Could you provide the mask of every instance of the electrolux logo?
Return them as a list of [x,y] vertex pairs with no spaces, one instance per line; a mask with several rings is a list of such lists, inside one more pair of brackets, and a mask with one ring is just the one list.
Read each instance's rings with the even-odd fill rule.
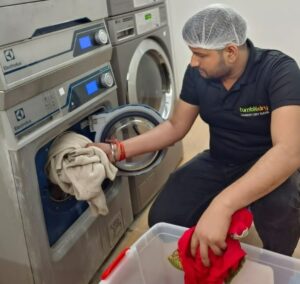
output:
[[[13,69],[22,65],[23,64],[19,61],[16,61],[16,57],[14,52],[12,48],[2,51],[4,55],[5,61],[3,61],[3,70],[5,71],[9,71],[7,70]],[[7,64],[9,65],[4,65]]]
[[11,49],[6,49],[8,50],[4,50],[4,55],[7,62],[9,62],[13,60],[15,60],[15,56],[13,50]]
[[25,119],[26,116],[25,115],[24,109],[22,108],[18,108],[20,109],[15,110],[15,116],[17,120],[17,121],[21,121],[21,120]]
[[14,124],[14,129],[15,133],[27,127],[32,123],[31,119],[28,119],[26,116],[24,109],[22,107],[15,110],[14,111],[15,116],[16,120],[16,122]]

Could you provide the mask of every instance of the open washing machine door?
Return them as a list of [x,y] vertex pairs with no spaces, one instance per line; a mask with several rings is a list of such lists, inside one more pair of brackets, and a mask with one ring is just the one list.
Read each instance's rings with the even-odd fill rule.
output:
[[[115,139],[122,140],[130,138],[145,133],[164,121],[164,120],[157,111],[146,105],[125,105],[107,112],[90,116],[90,125],[91,131],[95,131],[95,143],[104,142],[107,140],[115,138]],[[119,170],[118,175],[129,176],[135,176],[143,174],[150,171],[160,163],[164,157],[167,151],[167,149],[157,151],[141,155],[122,161],[116,163],[116,166]]]

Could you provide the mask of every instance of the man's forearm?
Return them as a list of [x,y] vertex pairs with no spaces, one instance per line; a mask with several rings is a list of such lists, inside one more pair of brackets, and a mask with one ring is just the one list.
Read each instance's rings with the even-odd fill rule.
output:
[[275,189],[297,170],[300,166],[300,155],[298,149],[292,150],[279,144],[273,147],[260,158],[247,173],[226,188],[215,198],[214,202],[223,206],[233,212],[248,205],[266,195]]
[[193,124],[199,112],[198,106],[192,105],[185,102],[181,100],[179,100],[175,108],[172,118],[166,121],[142,135],[137,136],[124,141],[123,143],[125,148],[126,156],[128,158],[141,154],[156,151],[171,145],[183,138],[189,130]]
[[141,154],[155,151],[164,148],[173,144],[182,138],[184,134],[183,132],[174,128],[176,128],[170,121],[166,121],[148,132],[144,133],[143,135],[134,137],[124,141],[124,145],[126,150],[126,157],[129,158]]

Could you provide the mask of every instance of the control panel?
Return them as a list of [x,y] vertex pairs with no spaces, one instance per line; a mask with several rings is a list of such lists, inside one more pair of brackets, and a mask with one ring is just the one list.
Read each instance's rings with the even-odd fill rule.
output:
[[[64,103],[63,108],[66,108],[68,112],[72,111],[85,103],[95,96],[96,96],[102,93],[107,89],[112,87],[114,84],[114,80],[113,75],[110,69],[110,67],[106,66],[95,72],[90,74],[87,76],[75,82],[70,84],[68,87],[67,101],[61,101]],[[63,87],[58,90],[62,93]]]
[[98,53],[106,49],[111,49],[110,42],[104,20],[100,20],[94,22],[71,27],[70,28],[39,36],[11,45],[2,46],[0,49],[0,69],[4,75],[0,77],[0,90],[5,91],[36,79],[44,75],[62,68],[80,60],[83,55]]
[[154,9],[149,9],[135,14],[135,19],[137,31],[137,34],[142,34],[150,31],[161,26],[160,17],[160,13],[159,8],[152,8]]
[[53,88],[7,110],[7,115],[15,136],[29,132],[35,129],[40,125],[58,116],[65,115],[75,110],[96,97],[104,96],[110,92],[115,86],[115,82],[112,70],[110,64],[106,63],[99,68],[90,71]]
[[167,14],[165,5],[162,4],[157,6],[137,11],[137,12],[120,16],[116,16],[111,18],[107,21],[110,37],[112,44],[117,44],[125,41],[133,37],[147,33],[166,25],[167,25]]
[[95,49],[99,48],[100,46],[108,44],[109,42],[108,34],[105,26],[103,24],[101,25],[90,28],[86,30],[78,31],[74,34],[75,38],[75,44],[73,50],[73,56],[75,57]]

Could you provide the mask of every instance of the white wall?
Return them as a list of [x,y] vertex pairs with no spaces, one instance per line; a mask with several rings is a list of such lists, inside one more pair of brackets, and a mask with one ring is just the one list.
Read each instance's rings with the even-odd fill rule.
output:
[[257,47],[278,49],[294,57],[299,65],[300,61],[300,0],[294,0],[277,1],[267,0],[254,0],[250,1],[242,0],[225,0],[221,1],[197,0],[167,0],[172,41],[175,67],[175,73],[177,93],[179,93],[185,69],[189,61],[191,54],[189,50],[183,41],[181,35],[182,28],[187,19],[202,8],[213,3],[224,3],[229,5],[236,9],[247,20],[249,32],[249,37]]

